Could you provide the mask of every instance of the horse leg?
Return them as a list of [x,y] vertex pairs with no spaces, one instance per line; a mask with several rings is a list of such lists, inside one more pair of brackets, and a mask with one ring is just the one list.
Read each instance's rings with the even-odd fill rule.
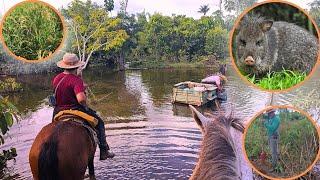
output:
[[89,171],[89,176],[90,180],[95,180],[96,178],[95,179],[94,166],[94,158],[93,157],[89,159],[88,167]]

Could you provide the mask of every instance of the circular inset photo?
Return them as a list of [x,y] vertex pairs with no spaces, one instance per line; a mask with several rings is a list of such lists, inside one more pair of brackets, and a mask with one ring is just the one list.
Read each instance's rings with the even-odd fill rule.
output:
[[237,20],[231,34],[229,47],[233,63],[240,75],[248,81],[263,90],[271,90],[276,91],[288,89],[303,81],[313,70],[317,63],[319,44],[319,32],[314,22],[304,10],[292,4],[283,1],[279,2],[272,1],[258,4],[244,12]]
[[61,47],[64,35],[64,26],[62,17],[56,9],[48,4],[40,1],[24,1],[24,2],[17,4],[8,11],[2,19],[1,26],[1,40],[4,44],[4,48],[14,57],[19,60],[23,60],[29,62],[38,62],[46,59]]
[[318,159],[319,151],[319,133],[314,120],[305,113],[292,107],[281,106],[277,107],[271,107],[261,112],[251,120],[244,133],[244,145],[245,155],[255,171],[256,171],[261,175],[269,179],[290,179],[299,177],[310,171]]

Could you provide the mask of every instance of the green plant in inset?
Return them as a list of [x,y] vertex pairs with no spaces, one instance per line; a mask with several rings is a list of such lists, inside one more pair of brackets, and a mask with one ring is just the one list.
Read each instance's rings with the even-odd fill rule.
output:
[[[14,123],[14,119],[17,120],[18,120],[18,118],[16,114],[18,111],[15,106],[14,106],[9,102],[7,98],[2,98],[4,97],[0,96],[0,145],[4,144],[4,140],[3,136],[7,133],[9,129],[13,124]],[[1,152],[0,153],[0,171],[2,171],[6,166],[6,162],[9,160],[13,159],[17,156],[15,147],[10,149],[11,150],[4,150]]]
[[25,59],[30,60],[38,60],[46,57],[52,54],[59,46],[63,38],[63,25],[61,20],[58,14],[52,9],[46,5],[40,2],[25,2],[18,5],[11,11],[6,15],[3,23],[2,34],[6,45],[11,52],[16,55]]
[[246,76],[249,81],[264,89],[269,90],[281,90],[289,88],[295,85],[304,80],[307,75],[304,73],[294,72],[290,70],[283,70],[280,72],[269,72],[265,77],[258,79],[257,79],[255,75],[248,75]]

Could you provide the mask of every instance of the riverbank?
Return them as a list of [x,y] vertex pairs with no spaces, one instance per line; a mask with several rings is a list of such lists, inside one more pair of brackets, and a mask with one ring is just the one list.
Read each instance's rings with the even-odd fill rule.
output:
[[[159,60],[159,61],[148,59],[149,60],[134,61],[130,61],[126,63],[126,69],[129,70],[155,69],[166,69],[197,68],[218,68],[222,64],[229,63],[229,57],[225,60],[217,60],[216,58],[208,56],[203,56],[197,60],[189,61],[184,60],[179,62],[173,62],[165,60]],[[6,62],[0,65],[0,72],[5,75],[16,75],[39,74],[45,74],[59,71],[60,70],[56,65],[57,61],[61,59],[62,54],[58,54],[60,55],[51,60],[43,62],[37,63],[28,63],[16,60],[10,59]],[[94,68],[105,67],[109,68],[111,72],[115,72],[119,71],[116,66],[115,68],[107,67],[105,61],[104,63],[100,62],[96,62],[93,60],[89,65],[87,69]]]
[[140,61],[134,61],[126,63],[127,69],[157,69],[176,68],[218,68],[221,64],[225,64],[229,62],[229,57],[225,60],[218,60],[215,58],[208,56],[210,57],[200,57],[202,58],[196,61],[182,61],[178,62],[158,61],[148,61],[144,60]]

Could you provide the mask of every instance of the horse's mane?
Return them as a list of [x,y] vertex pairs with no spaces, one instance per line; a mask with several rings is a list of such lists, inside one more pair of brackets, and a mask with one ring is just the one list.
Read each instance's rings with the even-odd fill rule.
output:
[[239,120],[231,116],[227,117],[223,116],[220,116],[213,121],[212,121],[205,127],[205,131],[198,163],[193,175],[192,175],[191,179],[236,179],[239,177],[237,163],[236,151],[233,140],[230,133],[230,126],[234,127],[238,130],[243,131],[243,127]]

